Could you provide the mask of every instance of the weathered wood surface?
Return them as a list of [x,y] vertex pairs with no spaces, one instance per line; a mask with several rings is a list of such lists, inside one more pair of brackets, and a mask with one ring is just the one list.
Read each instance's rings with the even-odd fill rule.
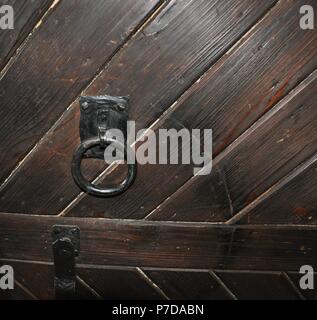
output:
[[[146,127],[156,120],[189,86],[242,36],[276,1],[258,1],[251,2],[231,0],[224,2],[219,0],[207,1],[173,1],[151,22],[129,42],[111,62],[94,82],[84,93],[88,95],[102,94],[123,95],[130,94],[130,119],[135,120],[138,128]],[[56,214],[63,209],[78,195],[79,191],[71,176],[70,169],[70,162],[75,148],[78,143],[79,108],[76,102],[55,128],[44,139],[37,148],[2,190],[0,206],[1,210],[11,212]],[[102,199],[90,199],[97,202],[97,207],[90,203],[92,215],[104,215],[106,205],[110,208],[111,203]],[[93,161],[87,162],[85,173],[90,177],[101,172]],[[128,210],[137,208],[134,203],[132,208],[125,199],[126,215]],[[309,49],[305,56],[301,55],[303,62],[307,62],[307,58],[311,53]],[[148,187],[152,192],[153,186],[149,181],[156,182],[155,178],[147,181]],[[150,208],[143,207],[140,212],[143,216]],[[142,171],[137,179],[143,182]],[[301,71],[306,74],[310,64]],[[296,57],[289,62],[296,65]],[[118,216],[122,210],[118,207]],[[16,201],[17,197],[24,201]],[[78,208],[80,212],[84,205]],[[298,68],[303,67],[300,62]],[[142,205],[137,204],[138,209]]]
[[134,300],[165,300],[166,298],[163,292],[152,283],[143,273],[135,270],[109,269],[111,268],[104,269],[90,268],[89,267],[83,268],[82,267],[78,269],[78,276],[81,278],[99,294],[102,299],[111,300],[121,299]]
[[[270,12],[244,39],[240,45],[226,55],[196,84],[181,98],[168,115],[157,124],[157,128],[201,128],[213,128],[213,155],[216,156],[256,121],[262,115],[269,110],[317,67],[317,32],[303,32],[298,26],[297,14],[300,2],[296,1],[281,1]],[[263,134],[264,127],[254,132],[248,143],[232,152],[236,155],[236,159],[230,157],[231,162],[226,160],[220,171],[214,170],[215,179],[209,176],[205,177],[206,185],[197,192],[202,192],[205,203],[199,203],[199,197],[195,199],[189,190],[186,196],[190,195],[190,200],[185,204],[181,201],[176,204],[182,209],[189,206],[190,215],[173,217],[174,211],[168,216],[150,215],[160,220],[182,220],[201,221],[205,220],[216,221],[224,221],[244,204],[247,196],[251,200],[259,192],[264,190],[311,154],[316,144],[316,110],[314,106],[316,87],[311,84],[306,93],[308,97],[302,97],[303,101],[308,103],[301,108],[297,103],[293,106],[294,116],[286,111],[285,118],[280,120],[281,127],[275,126],[279,118],[271,120],[271,129],[275,128],[275,136],[268,129],[266,135]],[[86,196],[72,205],[72,209],[68,214],[75,215],[79,213],[100,216],[119,218],[142,218],[160,205],[188,180],[193,176],[193,168],[189,165],[141,165],[136,182],[126,193],[119,197],[105,200]],[[208,192],[213,193],[215,189],[219,192],[214,201],[208,197]],[[192,200],[197,206],[197,214],[190,206]],[[233,212],[230,212],[230,196],[232,200]],[[291,138],[287,138],[286,129],[290,131]],[[107,183],[107,175],[102,182]],[[261,147],[264,138],[267,142]],[[285,141],[276,143],[284,137]],[[256,172],[250,172],[252,166]]]
[[0,154],[1,169],[0,174],[0,180],[3,181],[39,140],[43,135],[56,121],[62,113],[95,76],[101,67],[105,64],[158,3],[160,0],[124,0],[114,1],[92,0],[86,1],[66,0],[57,5],[51,13],[36,30],[32,38],[11,67],[7,71],[0,81],[0,95],[1,99],[0,118],[0,135],[1,139]]
[[[12,261],[7,261],[3,260],[0,264],[7,264],[13,267],[14,271],[14,277],[16,281],[15,288],[12,292],[14,293],[19,286],[18,285],[19,283],[24,292],[31,292],[33,299],[46,300],[51,300],[55,299],[54,278],[54,268],[53,264],[49,265],[44,263],[35,263]],[[76,299],[82,299],[89,300],[98,299],[91,290],[80,281],[76,280]]]
[[[287,274],[280,272],[264,271],[203,270],[159,269],[139,269],[139,272],[134,272],[134,268],[123,267],[76,265],[77,279],[76,299],[104,299],[108,300],[115,299],[126,299],[130,300],[141,299],[160,299],[164,298],[185,300],[189,299],[212,300],[255,299],[315,299],[316,290],[302,290],[299,285],[300,274],[293,272]],[[54,275],[54,264],[32,261],[0,260],[1,264],[9,264],[15,269],[15,278],[20,287],[16,284],[10,295],[3,295],[4,291],[0,292],[0,299],[41,299],[50,300],[55,298],[53,283]],[[156,287],[159,282],[160,288]]]
[[[185,1],[140,1],[94,2],[89,8],[72,0],[60,2],[38,26],[26,45],[0,82],[1,109],[0,113],[1,159],[0,179],[4,180],[18,164],[18,169],[0,189],[0,210],[21,213],[56,214],[65,208],[79,193],[70,176],[70,163],[73,151],[78,142],[78,102],[74,102],[57,123],[56,120],[100,70],[104,69],[83,94],[131,94],[131,118],[137,120],[137,128],[148,126],[161,117],[153,128],[214,128],[214,166],[213,174],[206,178],[192,178],[192,166],[142,166],[136,184],[130,192],[117,199],[103,199],[79,196],[62,214],[85,217],[127,217],[157,220],[226,221],[238,213],[231,221],[256,224],[271,223],[315,224],[316,198],[315,166],[316,138],[315,107],[316,73],[306,78],[317,66],[316,53],[316,30],[301,30],[298,25],[300,0],[278,1],[211,0]],[[51,261],[51,226],[56,223],[75,223],[81,226],[84,244],[78,272],[80,297],[111,299],[115,298],[230,299],[301,298],[314,296],[298,289],[298,275],[287,273],[294,286],[284,273],[262,270],[298,270],[301,264],[316,264],[316,226],[287,226],[216,226],[209,223],[143,222],[53,218],[3,214],[0,218],[0,257]],[[21,261],[15,263],[19,285],[12,297],[23,299],[53,297],[53,265]],[[32,29],[45,10],[36,10],[29,6],[17,20],[18,33],[11,33],[11,45],[0,47],[0,58],[4,51],[7,60]],[[87,161],[84,166],[86,175],[92,180],[104,167],[103,162]],[[124,173],[119,169],[102,179],[102,183],[116,182]],[[28,156],[23,157],[50,127],[51,129]],[[187,268],[203,269],[220,268],[216,271],[200,270],[189,273]],[[86,31],[86,8],[91,22]],[[0,40],[6,39],[8,33],[1,33]],[[14,3],[23,8],[24,0]],[[182,270],[161,270],[165,268],[182,268]],[[258,124],[245,132],[259,118]],[[149,21],[142,23],[157,9]],[[306,0],[305,4],[316,4],[311,0]],[[169,112],[160,117],[168,108]],[[206,71],[205,75],[194,83]]]
[[81,250],[77,262],[81,264],[111,265],[170,268],[263,270],[281,270],[298,271],[302,264],[315,265],[317,260],[317,226],[299,226],[291,225],[287,226],[253,225],[234,226],[216,225],[206,223],[154,222],[128,220],[67,218],[44,216],[37,216],[1,213],[0,218],[0,251],[3,259],[15,259],[41,261],[52,261],[51,234],[53,224],[78,225],[81,230]]
[[0,300],[35,300],[34,296],[28,292],[22,289],[20,286],[15,283],[14,290],[1,290],[0,293]]
[[157,284],[159,284],[160,288],[165,292],[170,299],[175,300],[234,300],[235,296],[221,283],[214,277],[212,272],[193,272],[174,270],[164,271],[166,270],[144,270],[151,280],[152,280]]
[[[287,273],[287,275],[291,280],[297,289],[305,299],[310,300],[317,300],[317,289],[315,285],[314,289],[306,290],[308,289],[303,290],[300,286],[300,280],[303,275],[304,274],[301,274],[293,272],[291,272]],[[316,273],[314,273],[314,277],[316,277],[317,275]]]
[[[163,297],[148,283],[136,272],[131,267],[131,270],[120,269],[100,269],[89,267],[76,266],[76,273],[77,277],[76,284],[76,290],[75,299],[104,299],[108,300],[113,299],[162,299]],[[28,261],[11,261],[1,260],[1,265],[8,264],[14,268],[15,278],[24,288],[31,290],[34,297],[43,300],[50,300],[55,299],[54,278],[54,265],[45,263],[36,263]],[[93,284],[93,290],[90,289]]]
[[296,292],[288,280],[283,273],[268,273],[236,272],[219,272],[218,275],[222,281],[227,284],[228,288],[236,295],[239,300],[298,300],[302,298],[300,293]]
[[284,179],[280,181],[265,194],[263,198],[256,202],[244,211],[243,219],[239,220],[239,223],[245,222],[243,223],[280,224],[317,224],[317,155],[314,155],[311,159],[300,166]]
[[13,7],[14,13],[14,29],[8,29],[0,31],[0,70],[3,68],[17,49],[26,38],[49,7],[53,2],[53,0],[35,0],[31,1],[27,0],[0,0],[0,7],[4,5],[9,5]]
[[[316,107],[317,75],[317,70],[304,81],[287,97],[274,108],[223,153],[214,159],[213,166],[213,173],[208,176],[195,176],[151,214],[149,218],[155,220],[224,221],[228,219],[228,215],[223,215],[223,209],[209,204],[208,192],[218,194],[219,189],[209,187],[217,182],[217,171],[222,173],[230,195],[231,210],[229,214],[233,215],[250,203],[302,162],[317,152],[317,111]],[[285,211],[282,215],[290,215],[293,211]],[[317,183],[312,176],[312,184]],[[287,196],[284,201],[288,201]]]

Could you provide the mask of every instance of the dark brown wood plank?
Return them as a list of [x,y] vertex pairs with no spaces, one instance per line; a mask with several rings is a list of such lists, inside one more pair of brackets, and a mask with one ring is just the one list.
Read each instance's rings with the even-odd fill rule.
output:
[[1,99],[0,118],[0,136],[2,141],[0,149],[0,159],[1,163],[0,180],[5,179],[13,169],[34,146],[68,106],[89,83],[99,70],[125,41],[157,4],[160,0],[124,0],[112,1],[94,0],[84,1],[68,0],[60,3],[35,32],[33,36],[12,66],[8,70],[0,81],[0,95]]
[[0,6],[5,5],[11,5],[14,11],[14,29],[1,30],[0,35],[0,70],[4,67],[11,57],[16,50],[26,38],[49,7],[53,2],[53,0],[36,0],[32,1],[24,0],[0,0]]
[[[183,187],[151,214],[149,218],[154,220],[225,221],[228,217],[229,211],[226,216],[221,209],[211,206],[209,210],[200,210],[208,205],[207,191],[203,192],[201,190],[209,190],[209,192],[220,192],[212,190],[209,185],[214,185],[217,181],[217,171],[222,172],[226,184],[229,191],[232,208],[232,214],[235,214],[244,207],[249,204],[298,165],[317,152],[317,111],[316,107],[317,75],[317,70],[302,83],[287,97],[227,150],[213,161],[213,173],[208,176],[197,176],[188,181]],[[293,213],[285,211],[282,215],[288,215]],[[311,202],[316,200],[313,194]],[[274,209],[270,214],[274,214]]]
[[0,293],[0,300],[35,300],[33,296],[31,295],[25,290],[16,283],[15,282],[14,289],[12,290],[1,290]]
[[317,155],[315,155],[306,163],[301,166],[267,192],[263,198],[248,210],[246,210],[243,220],[249,223],[275,223],[280,224],[284,223],[301,224],[317,224]]
[[14,270],[14,274],[16,279],[23,285],[29,289],[38,299],[51,300],[55,298],[54,283],[54,268],[52,265],[40,264],[35,264],[19,262],[13,262],[11,261],[6,263],[12,266]]
[[[244,40],[207,72],[200,82],[196,84],[181,98],[168,115],[157,124],[157,128],[213,129],[213,156],[217,155],[287,94],[317,67],[317,32],[303,32],[298,26],[298,16],[300,1],[281,1],[270,12],[247,36]],[[268,129],[266,136],[261,131],[254,133],[254,139],[235,151],[228,159],[215,174],[201,178],[206,181],[204,188],[194,187],[197,192],[193,197],[191,189],[170,211],[170,215],[161,218],[159,214],[151,215],[152,219],[170,220],[195,220],[223,221],[231,216],[230,207],[230,198],[234,197],[232,205],[235,212],[243,206],[247,197],[250,201],[259,191],[264,190],[311,154],[316,142],[316,119],[313,93],[315,88],[310,88],[310,101],[295,113],[294,118],[286,118],[280,127],[276,125],[274,138]],[[72,208],[69,214],[87,213],[87,207],[91,215],[95,214],[116,217],[141,218],[152,211],[193,176],[193,167],[189,165],[166,165],[140,165],[136,182],[127,192],[119,197],[104,200],[87,196]],[[180,208],[182,215],[187,205],[191,214],[175,217],[175,208]],[[288,128],[292,137],[279,144],[275,143],[286,135]],[[214,203],[207,195],[214,193],[215,188],[218,192]],[[197,212],[192,210],[191,203],[196,203]],[[194,197],[202,194],[203,201]],[[191,198],[184,205],[182,200]],[[264,137],[267,142],[261,146]],[[274,156],[275,162],[269,160]],[[108,180],[105,176],[102,183]],[[168,214],[164,207],[163,213]],[[210,210],[205,209],[211,205]]]
[[104,299],[109,300],[123,299],[124,300],[160,300],[164,298],[158,291],[141,277],[135,270],[106,269],[88,268],[80,268],[78,271],[78,275]]
[[[75,299],[87,299],[91,300],[99,298],[108,300],[119,299],[126,299],[130,300],[141,299],[162,299],[162,296],[149,284],[145,281],[135,269],[129,270],[122,269],[100,268],[76,266],[76,273],[77,277],[76,286],[76,290]],[[0,265],[7,264],[13,267],[16,280],[31,291],[33,295],[42,300],[50,300],[55,299],[54,280],[54,265],[52,264],[27,261],[5,261],[1,260]]]
[[[227,50],[276,2],[275,0],[263,1],[257,0],[250,3],[243,0],[233,0],[225,1],[215,0],[209,1],[200,0],[196,1],[173,1],[167,5],[161,13],[129,42],[111,62],[103,72],[85,92],[86,95],[104,94],[119,95],[130,95],[130,118],[136,121],[137,128],[143,128],[151,124],[165,110],[207,69]],[[70,163],[75,147],[79,142],[78,131],[79,110],[77,101],[52,132],[45,137],[36,150],[20,168],[17,173],[1,192],[1,209],[12,212],[56,214],[63,209],[79,194],[79,190],[74,183],[70,173]],[[105,209],[110,203],[101,199],[94,199],[97,203],[96,207],[90,205],[97,216],[104,213]],[[86,173],[90,178],[100,173],[100,168],[90,161]],[[140,212],[144,215],[147,209]],[[88,212],[83,210],[84,215]]]
[[[294,285],[303,297],[308,300],[317,300],[317,288],[315,284],[313,289],[302,289],[300,286],[300,279],[304,275],[296,272],[288,272],[287,275],[290,279]],[[314,283],[316,283],[316,281],[317,273],[314,273]]]
[[46,216],[37,216],[1,213],[0,218],[0,251],[3,259],[13,259],[43,261],[52,261],[51,238],[51,231],[54,224],[78,225],[81,230],[81,251],[77,261],[80,264],[113,265],[166,268],[223,269],[285,270],[298,271],[300,266],[304,264],[315,264],[317,260],[317,226],[254,226],[250,225],[242,226],[223,226],[206,223],[157,222],[137,221],[130,220],[66,218]]
[[176,271],[178,270],[170,271],[162,271],[154,270],[152,271],[146,271],[146,274],[157,284],[163,289],[170,299],[175,300],[232,300],[233,298],[231,294],[217,281],[207,272],[200,272]]
[[[228,286],[236,293],[238,299],[298,299],[298,295],[292,288],[283,274],[278,272],[230,271],[217,271],[217,278],[221,280],[222,285],[212,276],[213,272],[170,269],[171,270],[159,269],[155,270],[144,270],[150,281],[161,284],[161,289],[172,299],[230,300],[235,296],[229,291]],[[129,300],[142,299],[158,299],[162,298],[133,268],[129,269],[120,267],[115,268],[99,266],[91,266],[77,265],[76,272],[81,280],[77,282],[76,299],[94,299],[98,297],[106,300],[125,299]],[[17,285],[11,295],[2,295],[1,299],[29,299],[33,297],[43,300],[55,299],[53,286],[54,268],[52,264],[27,261],[1,261],[1,265],[8,264],[14,268],[15,277],[19,284],[31,293],[31,297]],[[299,284],[300,274],[289,271],[288,275],[290,280],[297,289],[301,293],[308,299],[314,299],[317,290],[301,290]],[[92,288],[97,296],[87,289]]]
[[240,300],[299,300],[299,297],[297,293],[288,282],[285,278],[282,273],[271,274],[263,273],[233,272],[219,272],[218,275],[237,297]]
[[[14,271],[14,275],[16,280],[30,291],[37,299],[44,300],[55,300],[54,277],[54,266],[49,264],[41,263],[35,263],[15,261],[1,261],[2,265],[5,263],[13,267]],[[78,280],[76,283],[76,290],[75,299],[84,299],[89,300],[96,299],[96,296],[90,291]]]

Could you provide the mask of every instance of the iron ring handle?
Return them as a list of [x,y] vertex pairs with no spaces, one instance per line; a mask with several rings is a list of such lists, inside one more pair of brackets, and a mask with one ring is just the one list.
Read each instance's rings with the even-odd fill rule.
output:
[[[72,174],[73,178],[76,183],[82,190],[91,195],[102,197],[109,197],[118,195],[124,192],[131,186],[135,179],[137,171],[137,167],[135,163],[128,164],[128,172],[127,176],[118,186],[109,188],[105,188],[99,187],[93,184],[86,180],[82,174],[81,169],[81,161],[85,152],[89,149],[102,143],[99,137],[95,137],[83,141],[77,148],[73,156],[72,165]],[[130,146],[125,147],[125,145],[117,140],[108,138],[106,138],[105,143],[111,143],[122,152],[124,152],[124,158],[127,159],[127,148],[131,149]]]

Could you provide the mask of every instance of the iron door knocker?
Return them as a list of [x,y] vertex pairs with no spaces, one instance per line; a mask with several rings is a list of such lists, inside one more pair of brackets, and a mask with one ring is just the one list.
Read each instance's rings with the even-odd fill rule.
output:
[[[97,186],[85,179],[81,171],[81,162],[83,158],[104,159],[104,152],[106,147],[111,144],[124,155],[124,160],[127,161],[128,152],[134,153],[127,142],[128,101],[128,97],[115,97],[104,95],[106,96],[84,96],[79,98],[81,115],[80,120],[80,133],[81,143],[76,149],[73,156],[72,167],[72,175],[75,182],[82,190],[91,195],[104,197],[108,197],[118,195],[127,190],[132,184],[136,178],[137,168],[135,161],[132,163],[128,163],[128,173],[126,177],[118,186],[105,188]],[[123,134],[124,141],[112,138],[106,133],[112,129],[119,129]]]

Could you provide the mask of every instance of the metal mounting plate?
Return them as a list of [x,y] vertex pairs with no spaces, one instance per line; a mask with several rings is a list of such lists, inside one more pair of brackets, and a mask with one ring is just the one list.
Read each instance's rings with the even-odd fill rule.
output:
[[[127,140],[128,103],[128,97],[114,97],[106,95],[102,96],[83,96],[79,98],[81,115],[80,118],[80,137],[82,142],[90,138],[94,138],[100,136],[101,130],[105,131],[111,129],[119,129],[123,133],[125,141]],[[101,146],[95,146],[85,153],[84,157],[87,158],[104,159],[104,148]]]

